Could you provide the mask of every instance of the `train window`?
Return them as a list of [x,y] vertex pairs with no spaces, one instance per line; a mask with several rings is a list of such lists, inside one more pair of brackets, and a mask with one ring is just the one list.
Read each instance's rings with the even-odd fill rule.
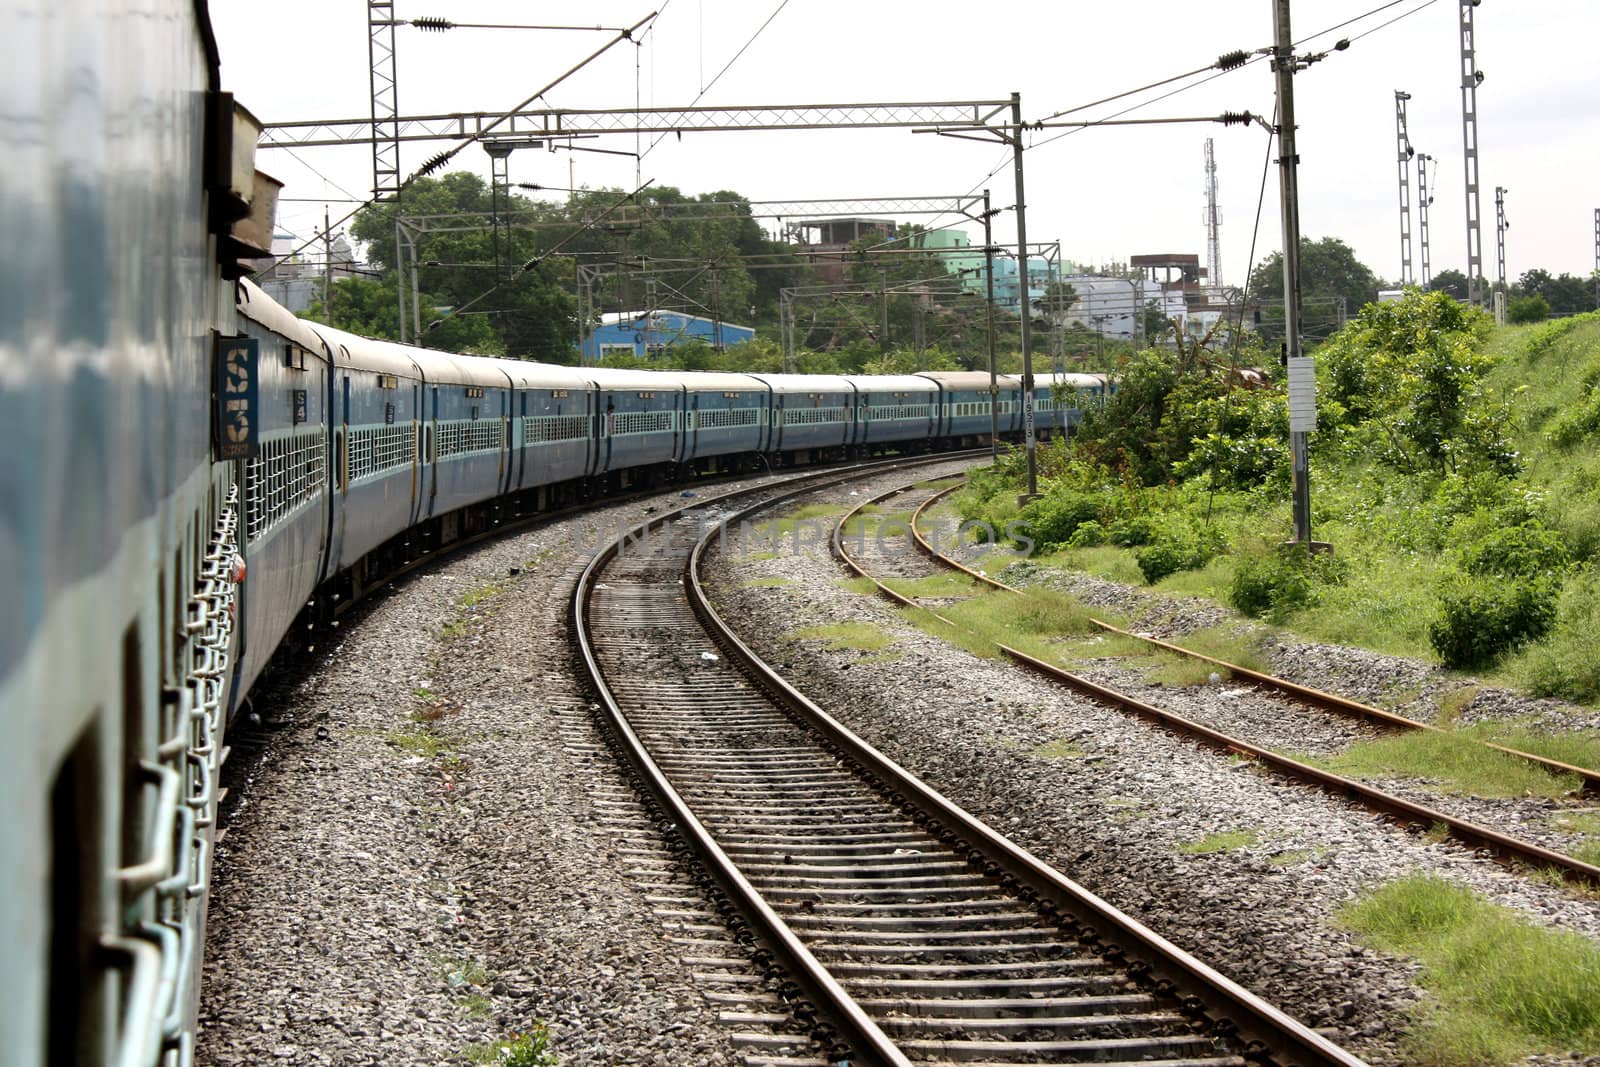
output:
[[306,364],[307,351],[302,347],[291,342],[284,342],[284,364],[286,368],[303,371],[307,369]]
[[[104,805],[99,731],[93,724],[84,731],[57,772],[51,791],[50,854],[45,868],[50,872],[50,904],[47,1055],[44,1061],[53,1066],[83,1063],[88,1039],[80,1028],[82,1019],[90,1017],[104,995],[104,970],[95,963],[97,929],[100,923],[99,890],[103,862],[98,853]],[[98,723],[98,715],[88,721]]]
[[484,388],[475,386],[469,386],[465,388],[465,396],[470,399],[484,398]]
[[377,388],[385,390],[392,390],[398,388],[398,380],[397,376],[389,374],[379,374],[377,377]]

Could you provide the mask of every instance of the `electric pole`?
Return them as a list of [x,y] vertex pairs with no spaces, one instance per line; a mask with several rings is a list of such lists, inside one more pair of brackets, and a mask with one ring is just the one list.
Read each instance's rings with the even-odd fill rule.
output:
[[1299,66],[1294,54],[1290,18],[1290,0],[1273,0],[1275,40],[1273,66],[1276,76],[1281,207],[1282,218],[1285,328],[1285,354],[1289,377],[1290,437],[1292,457],[1294,541],[1310,550],[1312,546],[1309,474],[1309,434],[1315,425],[1315,389],[1313,360],[1303,355],[1300,279],[1300,237],[1298,211],[1297,155],[1293,87],[1293,78]]
[[1596,208],[1595,213],[1595,279],[1596,301],[1597,307],[1600,307],[1600,208]]
[[1396,108],[1397,140],[1397,157],[1399,189],[1401,253],[1401,274],[1400,279],[1402,287],[1414,284],[1412,261],[1411,205],[1410,196],[1410,164],[1415,152],[1409,141],[1407,126],[1406,103],[1411,97],[1409,93],[1398,90],[1394,92]]
[[[985,188],[983,214],[986,293],[986,317],[991,425],[991,462],[998,462],[998,400],[994,292],[994,247],[992,237],[992,215],[990,191]],[[1600,265],[1600,211],[1596,211],[1597,240],[1597,265]]]
[[413,321],[408,332],[406,290],[407,262],[401,251],[401,188],[394,6],[392,0],[368,0],[370,110],[374,199],[381,203],[387,196],[391,200],[394,222],[399,341],[406,342],[410,333],[420,334],[420,324]]
[[1476,89],[1483,82],[1483,74],[1476,68],[1474,10],[1482,0],[1459,0],[1462,81],[1464,164],[1466,206],[1469,300],[1479,307],[1484,303],[1481,234],[1477,113]]
[[1022,391],[1022,407],[1027,468],[1027,498],[1037,497],[1037,466],[1034,409],[1034,380],[1031,346],[1031,314],[1030,303],[1023,154],[1024,150],[1020,94],[1013,92],[1011,96],[1013,122],[1009,132],[1012,144],[1016,195],[1020,328],[1020,343],[1023,366]]
[[1501,291],[1506,291],[1506,266],[1505,233],[1509,226],[1505,214],[1505,195],[1508,190],[1498,185],[1495,190],[1497,250],[1497,278],[1498,286]]
[[1418,188],[1418,230],[1421,272],[1420,281],[1421,287],[1425,290],[1431,285],[1431,273],[1429,212],[1433,199],[1428,191],[1427,168],[1433,157],[1421,153],[1417,158]]

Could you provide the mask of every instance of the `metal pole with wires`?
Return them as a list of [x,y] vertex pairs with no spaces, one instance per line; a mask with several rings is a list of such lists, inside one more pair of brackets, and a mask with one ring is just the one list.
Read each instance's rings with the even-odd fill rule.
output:
[[1275,39],[1273,66],[1276,76],[1280,181],[1283,245],[1285,356],[1289,379],[1290,409],[1290,437],[1292,457],[1294,542],[1312,548],[1309,472],[1309,434],[1315,425],[1314,361],[1303,355],[1300,279],[1300,244],[1296,140],[1293,80],[1298,64],[1294,54],[1290,20],[1290,0],[1273,0]]
[[1418,218],[1418,233],[1421,271],[1419,280],[1422,289],[1427,290],[1431,284],[1430,222],[1429,213],[1433,200],[1429,192],[1427,173],[1428,165],[1434,158],[1426,154],[1419,154],[1417,158],[1418,198],[1417,204]]
[[1013,92],[1011,98],[1013,122],[1009,133],[1012,144],[1016,199],[1020,333],[1020,344],[1023,367],[1022,388],[1022,411],[1027,470],[1027,498],[1037,497],[1037,466],[1034,409],[1034,380],[1031,346],[1031,324],[1026,225],[1026,209],[1023,156],[1024,150],[1020,94]]
[[1413,248],[1411,224],[1410,169],[1415,152],[1408,135],[1406,102],[1411,99],[1410,93],[1395,89],[1397,148],[1397,157],[1399,192],[1401,259],[1401,287],[1414,285],[1412,252]]
[[[984,203],[983,217],[986,294],[986,323],[991,426],[991,461],[998,461],[999,442],[998,431],[998,412],[999,394],[997,378],[994,291],[994,247],[992,237],[992,214],[990,192],[987,188],[983,191]],[[1597,211],[1597,263],[1600,263],[1600,211]]]
[[1463,113],[1464,173],[1465,178],[1469,301],[1476,306],[1484,304],[1477,110],[1477,89],[1483,80],[1483,73],[1476,68],[1474,10],[1482,0],[1460,0],[1461,81]]

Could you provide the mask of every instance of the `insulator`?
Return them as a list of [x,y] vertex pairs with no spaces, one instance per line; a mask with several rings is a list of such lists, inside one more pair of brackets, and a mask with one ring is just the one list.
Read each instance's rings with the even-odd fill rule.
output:
[[1218,119],[1224,126],[1239,125],[1248,125],[1253,119],[1252,114],[1248,112],[1224,112]]
[[438,17],[422,17],[411,20],[412,25],[421,30],[432,32],[442,32],[454,28],[455,24],[446,18]]
[[1242,50],[1236,50],[1220,55],[1215,65],[1217,69],[1225,71],[1233,69],[1247,63],[1250,55]]
[[442,167],[450,160],[452,153],[444,152],[436,155],[428,160],[417,172],[418,177],[425,176]]

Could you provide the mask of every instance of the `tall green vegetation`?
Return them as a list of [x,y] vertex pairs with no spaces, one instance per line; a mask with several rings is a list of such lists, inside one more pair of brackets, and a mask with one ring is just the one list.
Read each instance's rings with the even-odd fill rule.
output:
[[957,502],[962,515],[1000,528],[1020,517],[1038,552],[1112,576],[1133,570],[1151,584],[1228,601],[1239,609],[1329,639],[1410,655],[1433,655],[1450,667],[1497,671],[1540,694],[1600,701],[1600,428],[1600,314],[1495,332],[1484,314],[1439,293],[1412,292],[1399,302],[1370,305],[1318,350],[1318,427],[1312,438],[1313,532],[1335,545],[1333,554],[1311,554],[1282,545],[1290,530],[1286,411],[1282,387],[1243,389],[1221,354],[1201,348],[1142,353],[1126,365],[1116,398],[1088,418],[1071,446],[1056,444],[1040,453],[1042,497],[1019,507],[1020,457],[979,476]]

